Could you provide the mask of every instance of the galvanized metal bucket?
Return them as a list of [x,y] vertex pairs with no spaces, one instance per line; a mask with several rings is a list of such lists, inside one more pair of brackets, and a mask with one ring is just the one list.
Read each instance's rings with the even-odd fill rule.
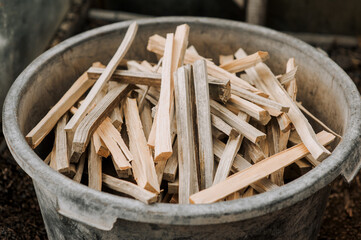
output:
[[271,59],[267,63],[276,74],[284,72],[286,60],[290,57],[294,57],[298,66],[297,78],[299,90],[298,99],[312,112],[336,131],[342,134],[343,138],[332,154],[314,169],[301,177],[275,190],[247,198],[238,200],[204,205],[176,205],[157,203],[150,206],[134,200],[96,191],[73,181],[49,168],[38,155],[43,156],[50,151],[50,145],[34,152],[27,144],[24,137],[29,131],[70,86],[75,79],[95,61],[107,63],[119,45],[130,22],[117,23],[83,33],[67,40],[38,57],[18,78],[8,93],[3,110],[3,130],[9,147],[18,164],[32,177],[49,238],[54,239],[152,239],[160,238],[169,239],[181,238],[198,239],[314,239],[317,235],[329,192],[328,184],[342,173],[349,182],[359,170],[361,151],[361,107],[360,96],[354,84],[342,69],[329,59],[310,46],[296,39],[272,30],[239,22],[207,18],[179,17],[164,17],[137,21],[140,29],[126,58],[155,61],[155,57],[146,50],[147,38],[155,33],[163,35],[168,32],[174,32],[176,26],[187,22],[191,27],[189,43],[194,45],[201,55],[217,59],[219,54],[233,54],[240,46],[250,53],[259,50],[264,50],[270,53]]

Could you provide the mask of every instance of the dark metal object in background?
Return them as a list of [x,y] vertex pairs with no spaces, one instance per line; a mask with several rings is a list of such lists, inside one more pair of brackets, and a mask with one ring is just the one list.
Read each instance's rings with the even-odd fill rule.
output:
[[25,0],[0,0],[0,106],[2,106],[4,100],[7,92],[13,82],[20,73],[31,61],[45,50],[53,36],[57,28],[70,7],[70,0]]

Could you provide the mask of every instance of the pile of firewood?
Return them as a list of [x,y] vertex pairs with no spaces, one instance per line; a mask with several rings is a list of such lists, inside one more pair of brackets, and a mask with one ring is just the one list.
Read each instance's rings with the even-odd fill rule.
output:
[[[269,58],[268,52],[257,52],[249,56],[240,48],[234,55],[220,56],[219,65],[199,55],[193,46],[188,47],[189,26],[185,24],[177,27],[175,33],[168,33],[165,38],[155,34],[149,38],[147,49],[156,54],[159,60],[158,64],[123,59],[137,33],[137,23],[132,23],[129,28],[119,48],[106,67],[97,62],[81,75],[57,103],[28,134],[26,138],[32,148],[36,148],[51,131],[56,130],[53,148],[45,160],[53,169],[94,189],[132,197],[146,203],[159,202],[170,203],[207,203],[242,198],[274,189],[285,184],[285,168],[291,164],[300,170],[299,176],[316,166],[331,153],[326,147],[338,136],[313,116],[296,100],[297,88],[295,77],[297,70],[294,59],[289,59],[285,74],[276,77],[264,62]],[[316,120],[327,130],[316,134],[300,109]]]

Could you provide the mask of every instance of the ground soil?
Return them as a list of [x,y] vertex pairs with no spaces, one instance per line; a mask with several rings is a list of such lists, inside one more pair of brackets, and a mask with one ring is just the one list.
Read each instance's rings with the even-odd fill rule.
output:
[[[31,179],[14,161],[9,151],[4,143],[4,138],[0,131],[0,239],[47,239],[46,233]],[[335,180],[332,184],[332,188],[318,239],[326,240],[327,239],[361,239],[361,182],[360,184],[361,173],[360,172],[351,184],[345,183],[341,177]],[[353,49],[347,49],[336,46],[328,46],[328,53],[351,77],[361,92],[361,48]]]

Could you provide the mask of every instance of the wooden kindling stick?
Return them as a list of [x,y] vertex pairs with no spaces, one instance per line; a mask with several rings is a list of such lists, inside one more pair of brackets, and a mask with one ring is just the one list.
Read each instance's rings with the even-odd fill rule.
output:
[[[265,177],[281,168],[283,168],[300,159],[306,156],[310,152],[303,143],[302,143],[265,159],[240,172],[233,174],[225,180],[207,189],[201,191],[190,196],[190,202],[195,204],[206,203],[212,203],[218,201],[239,190],[246,187],[252,183]],[[317,140],[323,145],[327,145],[335,139],[335,136],[329,133],[323,131],[317,134]]]
[[179,172],[179,204],[185,204],[189,203],[189,196],[199,190],[196,166],[197,149],[195,140],[194,129],[194,118],[192,113],[192,109],[191,92],[192,83],[190,78],[191,68],[189,65],[184,67],[180,67],[176,72],[174,76],[175,90],[177,128]]
[[196,117],[197,122],[198,144],[199,157],[200,173],[200,184],[199,188],[203,189],[207,188],[211,186],[213,181],[213,175],[214,161],[213,152],[212,133],[211,124],[210,101],[208,84],[207,79],[207,69],[205,60],[197,60],[193,65],[193,78],[195,93]]
[[95,100],[96,96],[101,92],[105,85],[108,81],[118,65],[127,52],[134,38],[138,28],[138,26],[135,21],[129,27],[121,44],[107,66],[104,71],[91,89],[76,113],[73,116],[67,124],[64,130],[74,132],[82,120],[90,110],[92,104]]

